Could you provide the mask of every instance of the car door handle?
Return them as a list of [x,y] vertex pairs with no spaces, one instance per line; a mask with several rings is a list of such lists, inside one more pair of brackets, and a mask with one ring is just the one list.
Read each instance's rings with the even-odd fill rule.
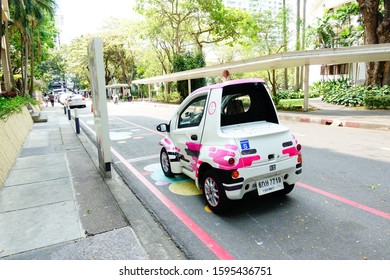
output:
[[191,140],[195,140],[194,141],[198,140],[198,136],[196,135],[191,135],[191,138],[190,136]]

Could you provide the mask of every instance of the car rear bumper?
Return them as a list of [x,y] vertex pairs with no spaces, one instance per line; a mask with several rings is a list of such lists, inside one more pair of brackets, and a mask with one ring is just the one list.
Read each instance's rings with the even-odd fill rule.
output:
[[[278,176],[283,178],[283,182],[289,185],[294,184],[299,180],[302,169],[302,163],[297,163],[296,157],[292,157],[287,160],[272,163],[260,166],[243,168],[238,170],[240,174],[239,178],[235,180],[226,175],[226,171],[220,171],[218,172],[227,196],[230,200],[237,200],[242,199],[245,194],[257,190],[257,183],[261,180]],[[273,165],[272,169],[271,173],[271,165]]]
[[86,107],[85,103],[84,105],[72,105],[68,106],[72,109],[77,108],[86,108]]

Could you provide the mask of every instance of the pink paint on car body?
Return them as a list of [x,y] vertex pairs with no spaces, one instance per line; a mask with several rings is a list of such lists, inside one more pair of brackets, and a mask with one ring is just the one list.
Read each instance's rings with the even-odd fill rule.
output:
[[[160,124],[156,129],[167,132],[167,139],[160,142],[163,147],[160,160],[162,168],[166,176],[174,176],[178,174],[184,174],[193,179],[198,188],[203,189],[207,204],[213,212],[221,212],[228,200],[242,199],[246,193],[256,191],[261,195],[279,191],[285,194],[291,191],[298,180],[302,171],[302,158],[298,141],[288,128],[280,124],[275,107],[262,79],[242,79],[206,86],[196,90],[187,97],[178,108],[169,123]],[[168,151],[169,162],[165,159],[167,155],[164,150]]]

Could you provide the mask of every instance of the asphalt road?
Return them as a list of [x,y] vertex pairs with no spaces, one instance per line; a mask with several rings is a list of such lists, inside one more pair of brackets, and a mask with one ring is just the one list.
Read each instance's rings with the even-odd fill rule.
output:
[[[303,147],[303,176],[293,191],[287,196],[283,197],[272,195],[265,197],[251,196],[235,203],[233,209],[227,214],[218,216],[208,211],[202,195],[195,187],[192,181],[183,175],[172,180],[164,177],[159,164],[160,147],[157,142],[164,136],[154,129],[158,123],[167,121],[174,112],[174,106],[157,106],[139,103],[121,103],[117,105],[108,103],[111,145],[114,151],[113,156],[114,166],[141,201],[152,212],[190,259],[235,259],[300,260],[359,260],[363,259],[376,260],[390,260],[390,132],[292,122],[284,122],[296,135]],[[81,123],[86,132],[93,129],[92,115],[86,110],[79,115]]]

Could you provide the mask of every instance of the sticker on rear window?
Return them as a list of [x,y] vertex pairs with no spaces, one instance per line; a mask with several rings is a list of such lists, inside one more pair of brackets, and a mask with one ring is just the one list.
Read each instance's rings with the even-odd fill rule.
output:
[[250,149],[250,147],[249,140],[241,140],[240,143],[241,149],[244,150]]

